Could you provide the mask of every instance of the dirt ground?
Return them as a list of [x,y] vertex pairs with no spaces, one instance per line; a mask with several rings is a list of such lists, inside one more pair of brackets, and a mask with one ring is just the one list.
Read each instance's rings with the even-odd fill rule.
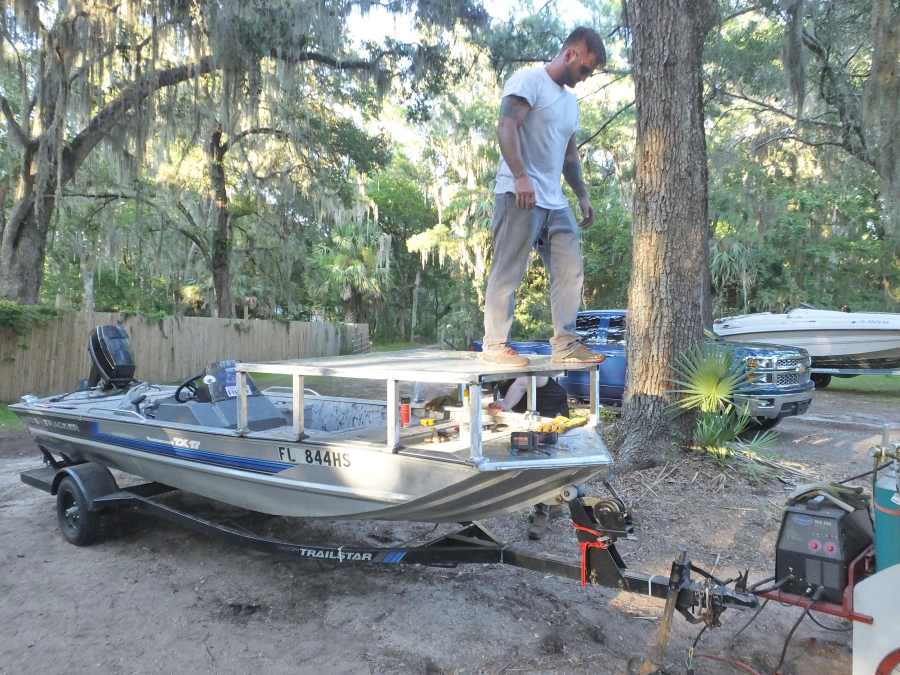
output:
[[[53,497],[19,483],[18,473],[38,465],[37,452],[25,434],[4,434],[0,444],[0,673],[306,673],[625,673],[639,661],[656,634],[662,601],[603,589],[582,590],[578,583],[503,566],[365,568],[279,561],[136,514],[113,518],[107,537],[92,547],[78,548],[64,542],[56,527]],[[633,507],[638,521],[638,541],[620,542],[619,549],[631,569],[666,575],[673,557],[684,548],[695,563],[726,577],[749,566],[752,580],[773,574],[775,539],[787,486],[776,479],[757,484],[746,473],[710,460],[683,455],[660,467],[613,481]],[[838,479],[870,468],[869,448],[881,440],[880,423],[900,423],[896,398],[827,392],[820,392],[806,417],[783,421],[775,453],[822,478]],[[435,533],[429,525],[274,519],[218,508],[217,516],[275,535],[313,543],[387,545],[421,541]],[[724,627],[704,634],[698,652],[743,660],[760,672],[771,672],[799,610],[771,604],[731,648],[730,637],[750,614],[731,610],[723,616]],[[850,634],[822,630],[806,619],[794,636],[783,673],[850,673]],[[526,540],[526,513],[487,520],[486,525],[512,544],[576,558],[577,549],[568,519],[558,516],[541,543]],[[687,650],[699,629],[676,617],[666,671],[685,672]],[[699,673],[736,673],[731,666],[700,657],[693,664]]]

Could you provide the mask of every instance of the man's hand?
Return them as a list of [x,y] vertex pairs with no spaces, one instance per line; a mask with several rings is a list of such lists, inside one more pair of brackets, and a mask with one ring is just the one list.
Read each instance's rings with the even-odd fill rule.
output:
[[529,176],[523,173],[522,175],[515,179],[516,199],[516,206],[521,209],[530,209],[534,207],[536,202],[535,190]]
[[493,401],[488,404],[487,409],[487,413],[490,415],[497,415],[505,411],[505,409],[499,401]]
[[585,195],[578,200],[583,217],[579,224],[580,228],[586,228],[593,224],[594,220],[594,211],[589,196]]

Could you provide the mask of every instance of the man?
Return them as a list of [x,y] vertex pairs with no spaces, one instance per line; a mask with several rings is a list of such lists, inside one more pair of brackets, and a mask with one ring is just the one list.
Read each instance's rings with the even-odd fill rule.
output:
[[497,133],[502,157],[497,173],[493,224],[493,260],[486,293],[484,334],[482,357],[485,361],[517,367],[526,366],[529,360],[507,345],[515,304],[515,292],[526,271],[531,248],[536,244],[551,281],[551,306],[554,328],[552,361],[561,364],[600,363],[604,357],[593,352],[579,342],[575,329],[576,314],[581,302],[583,273],[579,227],[562,191],[560,175],[564,176],[578,198],[582,216],[581,227],[587,227],[593,222],[594,214],[582,173],[575,137],[579,121],[578,101],[569,89],[584,80],[605,63],[605,51],[600,36],[590,28],[579,27],[572,32],[549,65],[519,70],[505,84]]
[[[568,396],[566,390],[551,377],[536,377],[536,406],[537,412],[541,417],[553,418],[560,415],[569,416]],[[488,413],[493,415],[504,411],[525,412],[527,400],[526,395],[530,377],[522,376],[513,380],[509,380],[498,383],[497,388],[501,398],[488,404],[487,409]]]

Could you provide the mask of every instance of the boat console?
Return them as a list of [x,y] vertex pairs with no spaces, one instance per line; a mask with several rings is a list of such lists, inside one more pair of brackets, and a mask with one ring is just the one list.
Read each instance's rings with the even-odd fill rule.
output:
[[[236,429],[238,425],[235,360],[226,360],[211,363],[204,373],[193,376],[181,384],[172,396],[153,401],[144,408],[144,414],[156,420],[209,427],[217,429]],[[247,378],[247,428],[253,431],[263,431],[280,427],[286,424],[285,416],[267,397],[261,394],[252,379]]]

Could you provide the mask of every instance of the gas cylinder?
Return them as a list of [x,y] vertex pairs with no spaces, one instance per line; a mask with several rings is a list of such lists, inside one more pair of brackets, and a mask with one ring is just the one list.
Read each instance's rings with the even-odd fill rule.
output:
[[898,486],[898,461],[894,460],[887,467],[880,469],[874,492],[875,563],[877,571],[882,571],[893,565],[900,564],[900,486]]

